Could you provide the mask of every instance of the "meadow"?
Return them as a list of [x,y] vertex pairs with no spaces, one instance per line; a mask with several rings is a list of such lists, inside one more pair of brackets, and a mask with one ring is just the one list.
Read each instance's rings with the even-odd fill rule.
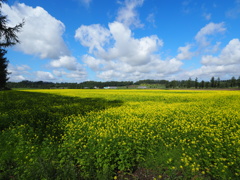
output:
[[40,179],[44,180],[57,179],[97,179],[101,180],[108,179],[212,179],[240,179],[240,91],[161,90],[83,90],[57,89],[55,90],[40,90],[0,91],[0,179]]

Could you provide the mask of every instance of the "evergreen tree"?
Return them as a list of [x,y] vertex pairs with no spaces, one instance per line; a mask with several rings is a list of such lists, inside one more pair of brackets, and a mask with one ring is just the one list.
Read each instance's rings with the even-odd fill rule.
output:
[[8,62],[6,58],[3,56],[6,54],[6,50],[2,49],[13,45],[14,45],[17,43],[19,43],[18,37],[17,37],[16,33],[19,32],[22,27],[24,23],[24,22],[21,23],[13,27],[8,27],[7,24],[7,16],[2,15],[2,10],[1,12],[2,4],[4,0],[0,0],[0,53],[1,51],[0,60],[0,89],[4,89],[7,81],[8,80],[7,75],[9,74],[7,71]]
[[217,81],[217,85],[216,85],[219,89],[220,85],[220,78],[218,77]]
[[231,87],[235,87],[236,86],[236,82],[237,82],[235,77],[233,76],[231,79]]
[[210,84],[212,88],[215,87],[215,80],[213,76],[210,81],[211,84]]
[[[17,43],[19,43],[18,37],[17,37],[16,33],[19,32],[22,27],[24,23],[24,22],[21,23],[13,27],[8,27],[7,24],[7,16],[2,15],[2,11],[0,9],[0,47],[6,47],[14,45]],[[2,4],[4,0],[0,0],[0,8],[2,8]]]
[[195,87],[197,90],[198,86],[198,78],[196,76],[195,83]]
[[237,84],[240,89],[240,75],[237,80]]
[[187,88],[191,88],[191,84],[192,80],[190,77],[187,82]]
[[4,57],[6,53],[6,50],[0,48],[0,90],[3,89],[5,89],[6,83],[8,79],[7,75],[10,74],[7,71],[8,62],[7,58]]
[[201,84],[201,88],[204,88],[205,87],[205,83],[202,79]]
[[206,88],[209,88],[210,82],[206,82],[205,85]]

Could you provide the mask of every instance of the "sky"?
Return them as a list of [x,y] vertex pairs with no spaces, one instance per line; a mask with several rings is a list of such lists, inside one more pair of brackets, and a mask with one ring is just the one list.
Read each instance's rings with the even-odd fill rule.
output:
[[16,82],[25,80],[34,81],[63,82],[104,81],[135,81],[147,79],[164,80],[185,80],[189,79],[208,80],[212,77],[218,77],[222,80],[240,76],[240,0],[70,0],[66,1],[52,0],[9,0],[2,5],[2,13],[8,17],[8,26],[14,26],[24,20],[25,24],[17,35],[21,43],[7,49],[7,57],[9,61],[8,71],[11,72],[9,81]]

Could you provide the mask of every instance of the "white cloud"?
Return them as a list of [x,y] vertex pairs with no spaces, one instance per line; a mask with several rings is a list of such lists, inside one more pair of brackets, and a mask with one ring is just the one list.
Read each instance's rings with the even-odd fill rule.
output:
[[[53,74],[57,76],[58,77],[66,77],[72,81],[76,81],[83,80],[87,77],[87,73],[85,68],[79,63],[78,63],[76,58],[72,56],[61,56],[59,59],[51,61],[50,64],[50,66],[54,68],[59,68],[53,70]],[[66,70],[66,71],[64,70],[65,68]]]
[[53,70],[53,74],[58,77],[63,77],[66,73],[62,70]]
[[195,37],[195,41],[196,39],[197,43],[199,43],[201,47],[206,47],[210,45],[210,43],[207,38],[207,36],[225,32],[226,30],[224,23],[217,23],[219,24],[213,23],[212,22],[208,24],[199,31]]
[[27,79],[22,75],[14,75],[16,76],[10,75],[10,81],[13,82],[17,82],[22,81]]
[[82,81],[86,80],[87,78],[87,73],[84,69],[80,69],[80,68],[74,71],[65,71],[64,69],[54,70],[53,69],[53,73],[57,78],[58,76],[57,81],[66,81],[66,80],[71,82]]
[[98,55],[101,58],[107,60],[119,60],[119,61],[127,63],[133,66],[147,64],[151,59],[151,54],[157,51],[159,47],[163,45],[162,39],[161,41],[157,36],[153,35],[152,36],[144,37],[140,39],[136,39],[132,37],[132,34],[130,29],[122,24],[123,23],[115,22],[109,24],[109,28],[115,43],[114,44],[112,48],[107,49],[107,51],[103,52],[99,52]]
[[36,80],[50,81],[55,80],[55,78],[52,73],[43,71],[38,71],[34,73],[36,74]]
[[79,27],[76,31],[75,35],[75,39],[79,40],[82,45],[88,47],[89,47],[89,52],[92,53],[94,49],[98,50],[99,51],[103,50],[103,47],[109,40],[110,33],[108,29],[105,28],[98,24],[92,24],[94,25],[87,26],[83,25]]
[[[148,63],[143,65],[133,66],[125,62],[119,61],[108,61],[101,59],[102,60],[93,58],[95,57],[90,57],[87,55],[84,61],[86,64],[96,72],[97,72],[97,77],[98,77],[105,80],[109,80],[113,79],[118,80],[136,80],[149,78],[151,79],[155,79],[165,77],[171,75],[172,73],[176,73],[180,71],[180,67],[184,64],[180,61],[174,58],[169,60],[161,60],[157,55],[153,55],[152,54],[151,59]],[[94,62],[97,62],[97,66],[96,63],[94,66]]]
[[[147,36],[138,39],[134,37],[132,32],[129,27],[119,22],[115,21],[115,22],[109,24],[109,29],[104,29],[104,31],[108,32],[108,35],[103,38],[96,38],[100,39],[100,43],[94,41],[95,34],[96,34],[100,34],[96,31],[99,30],[101,35],[102,29],[99,24],[95,29],[95,33],[91,31],[82,32],[86,35],[81,35],[81,31],[76,32],[77,34],[76,38],[81,37],[81,43],[85,42],[86,46],[90,49],[89,54],[84,55],[82,58],[83,62],[95,72],[96,72],[97,77],[106,80],[136,80],[150,78],[156,79],[164,76],[164,75],[168,76],[172,73],[176,73],[180,71],[180,67],[182,66],[182,62],[175,58],[168,60],[162,60],[158,54],[159,48],[163,46],[163,41],[159,39],[156,35]],[[92,26],[85,26],[86,29],[92,29]],[[98,47],[92,52],[93,47]],[[94,43],[88,43],[92,41]]]
[[26,79],[30,74],[29,70],[31,70],[31,68],[27,65],[19,65],[15,66],[10,63],[8,66],[8,72],[10,73],[9,75],[10,79],[8,80],[15,82],[15,81],[19,81],[26,80]]
[[22,65],[20,66],[16,66],[16,69],[19,71],[24,71],[27,72],[25,71],[32,69],[27,65]]
[[68,48],[66,46],[62,37],[63,32],[65,31],[65,27],[63,23],[53,17],[46,11],[43,8],[39,7],[34,8],[26,5],[22,3],[17,3],[10,7],[7,4],[3,3],[2,12],[8,16],[10,26],[13,26],[19,23],[24,19],[25,23],[21,31],[18,35],[19,39],[21,43],[16,45],[17,49],[27,54],[36,55],[43,59],[46,58],[54,59],[60,57],[58,56],[69,54]]
[[[9,20],[9,25],[13,26],[19,23],[24,19],[25,23],[21,31],[18,35],[19,39],[21,43],[16,45],[15,48],[27,54],[38,56],[43,59],[47,58],[51,60],[48,66],[54,68],[52,73],[43,71],[37,71],[29,73],[25,66],[15,67],[11,69],[12,74],[10,80],[13,81],[26,80],[24,79],[32,80],[36,80],[53,81],[57,80],[56,77],[62,77],[61,81],[62,80],[67,80],[70,78],[71,81],[75,81],[81,78],[86,78],[86,71],[82,65],[78,63],[76,58],[70,55],[70,53],[62,37],[65,30],[65,27],[63,23],[50,15],[47,11],[40,7],[33,8],[22,3],[17,3],[12,6],[8,6],[7,4],[3,4],[3,13],[7,15]],[[83,1],[87,4],[92,1]],[[32,78],[33,75],[36,78]]]
[[225,65],[240,64],[240,40],[238,39],[232,39],[227,45],[227,46],[223,49],[218,57],[215,57],[211,55],[207,55],[202,57],[202,64],[207,65]]
[[236,77],[240,76],[239,75],[240,64],[236,64],[238,65],[204,65],[199,68],[198,69],[187,72],[186,71],[182,77],[186,78],[187,77],[197,77],[200,79],[204,79],[209,80],[210,77],[219,77],[222,79],[228,79],[234,76]]
[[194,53],[192,52],[190,52],[190,50],[192,46],[193,45],[188,44],[187,45],[183,47],[179,47],[178,50],[178,52],[180,52],[177,56],[176,58],[180,60],[186,60],[191,59],[194,55]]
[[52,67],[59,68],[65,68],[69,70],[77,70],[78,66],[80,66],[80,64],[78,63],[76,58],[72,56],[61,56],[59,59],[51,61],[50,64]]
[[68,73],[67,72],[66,77],[72,80],[77,81],[81,81],[86,80],[86,76],[87,78],[86,73],[85,71],[73,71],[75,72]]
[[175,59],[174,58],[169,60],[161,60],[157,58],[155,59],[154,59],[146,65],[134,67],[127,65],[129,64],[117,62],[113,64],[112,64],[111,68],[108,68],[103,71],[97,71],[97,76],[102,79],[106,80],[113,80],[111,79],[120,80],[129,80],[136,81],[140,79],[158,79],[165,78],[172,75],[174,73],[180,72],[180,68],[182,64],[182,62]]
[[123,8],[122,6],[118,11],[118,15],[116,19],[117,21],[122,23],[127,26],[129,26],[134,25],[132,26],[139,28],[137,27],[142,27],[145,25],[141,24],[137,11],[135,9],[143,4],[144,0],[125,0],[124,3],[120,3],[123,4]]
[[89,67],[95,71],[101,70],[99,69],[102,67],[100,67],[102,63],[102,61],[103,60],[97,59],[89,55],[84,55],[82,58],[84,63]]
[[228,79],[232,77],[233,76],[237,77],[239,76],[240,62],[240,40],[238,39],[232,39],[222,50],[219,54],[218,56],[208,55],[203,55],[201,59],[202,66],[200,68],[183,73],[179,76],[182,78],[193,77],[197,77],[201,79],[206,79],[213,76],[215,77],[219,77],[222,79]]

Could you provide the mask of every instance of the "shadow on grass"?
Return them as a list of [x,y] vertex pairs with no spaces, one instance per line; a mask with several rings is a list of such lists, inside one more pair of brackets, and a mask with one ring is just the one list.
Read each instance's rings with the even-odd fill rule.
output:
[[92,111],[100,111],[112,107],[116,107],[120,106],[124,103],[119,100],[114,100],[112,101],[101,98],[84,98],[64,96],[51,94],[31,92],[15,91],[2,91],[0,94],[0,130],[3,130],[13,126],[26,125],[31,127],[40,134],[48,134],[57,135],[61,132],[53,132],[58,130],[63,118],[68,116],[75,115],[84,115]]

